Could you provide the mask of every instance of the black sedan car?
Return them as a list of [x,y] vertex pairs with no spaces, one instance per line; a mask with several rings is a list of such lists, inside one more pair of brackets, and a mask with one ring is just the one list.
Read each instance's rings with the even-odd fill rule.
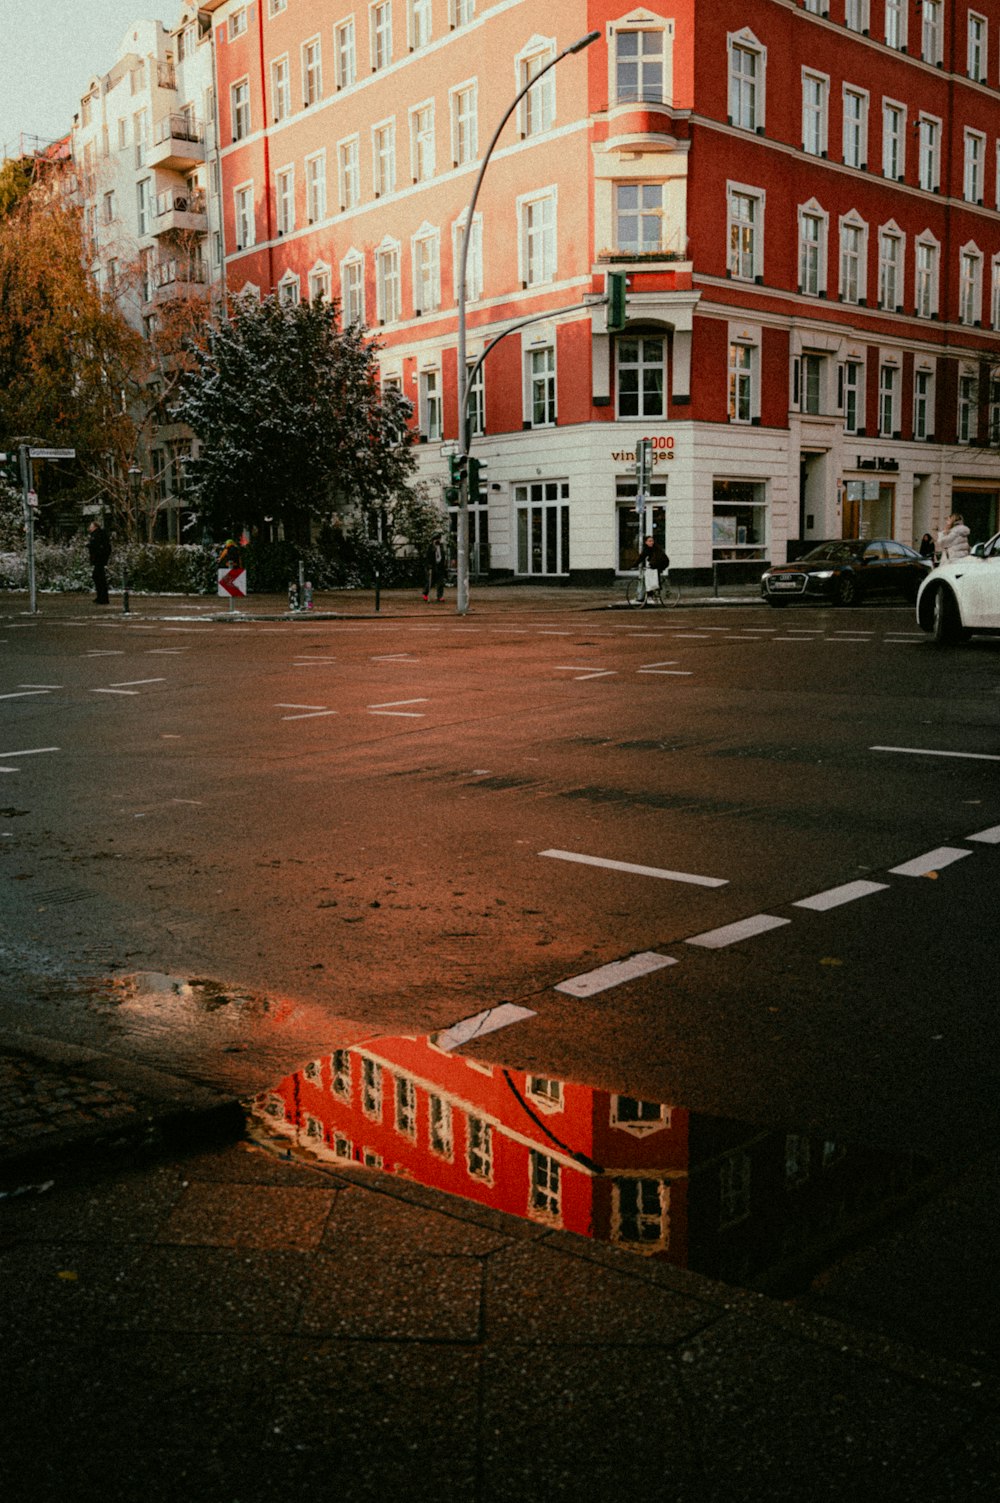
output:
[[772,566],[761,577],[761,596],[770,605],[776,607],[798,600],[848,605],[867,599],[898,595],[911,602],[915,599],[920,585],[933,565],[913,549],[892,539],[836,539],[818,543],[797,561]]

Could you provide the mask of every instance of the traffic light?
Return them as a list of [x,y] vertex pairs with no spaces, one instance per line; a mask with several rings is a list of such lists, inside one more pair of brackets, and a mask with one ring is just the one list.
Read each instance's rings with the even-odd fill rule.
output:
[[487,487],[487,478],[488,462],[474,457],[469,457],[469,501],[476,501],[485,499],[485,494]]
[[460,491],[463,475],[467,473],[469,462],[468,456],[457,453],[453,453],[448,456],[449,476],[448,482],[445,488],[445,500],[448,505],[458,505],[460,500]]
[[10,450],[0,454],[0,477],[11,487],[20,490],[22,484],[19,452]]
[[609,333],[618,333],[626,327],[627,319],[627,278],[624,272],[607,272],[606,277],[606,292],[607,296],[606,315],[606,328]]

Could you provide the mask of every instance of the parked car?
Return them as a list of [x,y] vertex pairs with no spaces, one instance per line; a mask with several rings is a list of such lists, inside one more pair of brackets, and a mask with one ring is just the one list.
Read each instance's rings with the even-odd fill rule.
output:
[[985,543],[976,544],[970,555],[938,566],[921,585],[916,602],[917,621],[921,628],[931,634],[937,643],[944,645],[966,640],[974,633],[1000,634],[1000,533]]
[[848,606],[869,598],[898,594],[912,602],[933,564],[911,547],[889,539],[835,539],[818,543],[797,561],[772,566],[761,576],[761,595],[769,605],[779,607],[795,600],[809,600]]

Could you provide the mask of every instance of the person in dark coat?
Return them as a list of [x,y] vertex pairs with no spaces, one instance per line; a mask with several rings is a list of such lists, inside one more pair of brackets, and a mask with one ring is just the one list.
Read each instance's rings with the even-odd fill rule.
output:
[[111,547],[109,538],[102,525],[95,519],[90,523],[87,541],[89,559],[92,567],[92,574],[95,590],[95,603],[99,605],[110,605],[109,591],[106,568],[111,556]]
[[652,535],[647,535],[637,557],[637,567],[652,568],[660,575],[669,568],[670,560],[662,546],[656,542]]
[[436,601],[440,602],[443,596],[448,564],[448,552],[441,532],[436,532],[433,537],[425,555],[426,581],[422,599],[428,600],[432,589],[436,591]]

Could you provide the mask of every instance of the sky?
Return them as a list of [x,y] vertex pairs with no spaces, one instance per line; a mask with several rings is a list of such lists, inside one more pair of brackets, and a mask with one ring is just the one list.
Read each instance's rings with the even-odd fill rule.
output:
[[53,140],[69,132],[84,89],[92,76],[110,70],[126,31],[135,20],[154,19],[173,26],[181,13],[181,0],[0,0],[0,156],[15,152],[21,132]]

